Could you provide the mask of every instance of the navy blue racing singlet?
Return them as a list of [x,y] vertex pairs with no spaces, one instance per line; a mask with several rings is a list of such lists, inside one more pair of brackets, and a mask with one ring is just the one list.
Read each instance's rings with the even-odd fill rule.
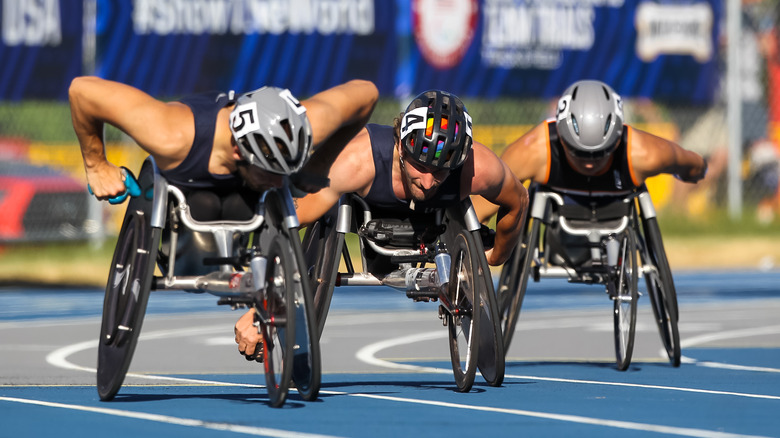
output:
[[619,144],[614,153],[614,158],[608,170],[600,175],[591,177],[582,175],[570,166],[565,156],[566,152],[558,136],[554,120],[548,120],[547,122],[550,142],[550,167],[546,185],[569,193],[588,195],[613,195],[629,193],[638,187],[633,180],[628,154],[628,140],[630,127],[626,125]]
[[412,208],[409,201],[399,199],[394,193],[392,183],[393,154],[395,147],[395,143],[393,135],[393,127],[368,123],[366,127],[369,134],[375,168],[375,177],[369,192],[364,199],[370,206],[385,210],[403,211],[408,216],[412,216],[416,213],[426,214],[434,210],[448,207],[461,200],[460,189],[462,167],[452,170],[433,197],[434,198],[421,202],[415,202]]
[[208,169],[209,161],[213,146],[215,131],[216,119],[219,111],[230,103],[225,93],[212,92],[185,97],[179,101],[190,108],[194,116],[195,134],[192,146],[185,160],[175,168],[160,172],[164,177],[175,186],[191,189],[202,189],[239,187],[243,185],[242,179],[236,174],[219,175],[210,173]]

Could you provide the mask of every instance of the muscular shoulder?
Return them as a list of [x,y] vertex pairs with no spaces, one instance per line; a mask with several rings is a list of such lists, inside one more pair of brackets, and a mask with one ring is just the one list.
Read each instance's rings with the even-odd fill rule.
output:
[[501,157],[518,179],[522,181],[531,179],[538,182],[544,182],[547,178],[550,154],[550,142],[547,121],[537,125],[506,147]]
[[463,183],[463,189],[468,188],[469,194],[479,194],[500,189],[506,174],[509,170],[504,163],[494,152],[484,145],[478,142],[474,142],[472,148],[472,152],[467,160],[464,164],[464,169],[462,173]]
[[331,181],[331,187],[341,193],[360,192],[369,187],[375,174],[374,164],[370,138],[367,129],[363,128],[345,147],[335,161],[329,173],[329,177]]
[[674,160],[674,149],[675,145],[671,142],[662,138],[638,129],[627,127],[629,130],[628,145],[631,161],[632,169],[639,180],[662,173],[667,166]]

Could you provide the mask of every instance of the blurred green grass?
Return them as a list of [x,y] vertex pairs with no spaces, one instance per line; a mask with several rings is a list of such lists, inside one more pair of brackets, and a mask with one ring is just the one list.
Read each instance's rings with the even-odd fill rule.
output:
[[[103,243],[85,242],[0,245],[0,282],[29,282],[34,283],[104,285],[116,238],[108,238]],[[696,247],[698,251],[720,255],[724,263],[755,265],[754,257],[737,259],[732,256],[729,245],[738,248],[745,247],[744,242],[756,242],[762,244],[760,257],[774,257],[772,246],[780,247],[780,220],[776,219],[767,224],[761,223],[750,208],[746,207],[743,218],[732,221],[725,209],[716,210],[703,217],[691,217],[667,211],[659,211],[659,222],[672,259],[676,253]],[[25,101],[17,103],[0,102],[0,132],[7,137],[24,138],[34,142],[49,143],[77,142],[71,124],[68,102]],[[485,124],[534,124],[540,121],[549,109],[549,103],[541,100],[519,102],[511,99],[482,100],[467,99],[468,108],[475,121]],[[404,109],[402,103],[392,99],[381,99],[370,121],[388,124]],[[105,133],[107,141],[121,141],[124,134],[108,126]],[[683,255],[693,261],[684,260],[678,263],[697,263],[698,259],[706,259],[695,255]],[[710,259],[699,263],[716,263]]]
[[[668,214],[658,216],[668,255],[673,268],[706,269],[774,267],[775,261],[780,262],[780,223],[775,222],[764,226],[752,214],[746,214],[740,221],[731,221],[725,213],[710,216],[704,220],[693,221],[686,217]],[[65,242],[45,244],[19,244],[0,246],[0,284],[26,283],[30,284],[104,286],[116,241],[116,237],[110,237],[101,243],[89,242]],[[348,241],[353,256],[358,254],[355,240]]]

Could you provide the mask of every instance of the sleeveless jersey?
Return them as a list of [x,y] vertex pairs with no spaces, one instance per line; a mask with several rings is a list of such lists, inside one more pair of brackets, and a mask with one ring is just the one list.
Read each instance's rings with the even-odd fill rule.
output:
[[461,174],[462,167],[453,170],[439,187],[439,189],[431,199],[412,204],[407,200],[401,200],[393,193],[392,180],[393,154],[395,147],[395,143],[393,135],[393,127],[367,123],[366,127],[369,134],[375,168],[375,177],[369,192],[364,199],[373,208],[403,212],[401,216],[413,216],[417,213],[428,214],[434,210],[448,207],[461,200],[460,192]]
[[630,134],[631,127],[626,125],[619,143],[614,153],[612,162],[607,171],[597,176],[586,176],[579,173],[570,166],[565,156],[566,152],[559,138],[554,120],[547,120],[547,124],[549,136],[550,156],[548,175],[546,185],[565,192],[590,196],[626,194],[638,187],[634,180],[628,154],[628,141]]
[[241,187],[244,183],[238,174],[230,174],[220,175],[210,173],[208,169],[209,161],[213,146],[217,113],[223,108],[231,103],[225,93],[213,92],[186,97],[179,101],[190,108],[194,116],[195,132],[194,140],[186,159],[175,168],[160,172],[168,181],[176,186],[189,189],[203,189]]

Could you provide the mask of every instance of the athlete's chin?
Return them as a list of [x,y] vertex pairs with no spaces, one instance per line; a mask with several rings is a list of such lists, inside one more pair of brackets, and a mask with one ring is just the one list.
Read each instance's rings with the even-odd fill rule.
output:
[[421,190],[417,191],[413,191],[412,196],[413,199],[417,202],[427,201],[431,199],[435,196],[436,192],[436,190],[432,190],[424,191]]

